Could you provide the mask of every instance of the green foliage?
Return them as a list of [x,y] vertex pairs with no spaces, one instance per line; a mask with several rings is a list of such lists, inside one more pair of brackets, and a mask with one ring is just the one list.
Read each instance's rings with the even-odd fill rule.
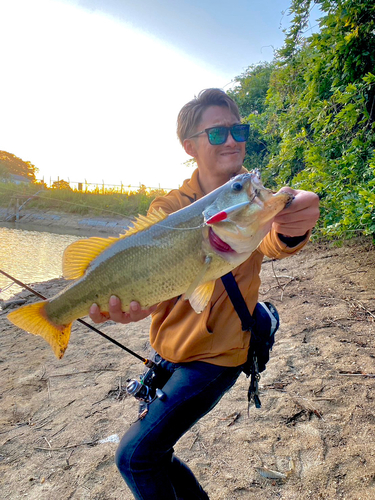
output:
[[[298,189],[308,189],[317,192],[321,199],[321,217],[317,230],[318,235],[340,238],[348,238],[355,234],[375,234],[375,2],[371,0],[315,0],[324,16],[320,20],[320,31],[305,39],[303,34],[307,26],[312,2],[308,0],[292,0],[290,12],[294,16],[283,47],[277,54],[270,77],[262,112],[256,116],[250,115],[249,120],[256,134],[257,140],[266,146],[261,158],[267,162],[261,165],[265,183],[277,187],[288,184]],[[252,109],[253,97],[249,96],[249,108],[241,100],[246,100],[246,89],[252,86],[243,77],[239,84],[245,88],[235,89],[242,109]]]
[[5,165],[1,163],[1,159],[0,161],[0,179],[7,180],[11,179],[10,178],[10,174],[9,170]]
[[53,189],[59,189],[59,190],[63,189],[68,190],[72,190],[69,183],[66,181],[62,179],[61,180],[55,181],[53,183],[51,187]]
[[160,190],[154,190],[150,191],[142,185],[137,191],[124,194],[117,192],[103,194],[92,192],[86,192],[74,191],[71,189],[47,189],[41,184],[16,185],[4,182],[0,182],[0,206],[5,207],[14,207],[17,198],[20,205],[32,196],[36,195],[35,199],[30,200],[25,208],[44,210],[55,210],[61,212],[85,215],[115,216],[117,215],[129,217],[141,214],[146,214],[150,204],[155,197],[164,195],[166,191]]
[[239,110],[244,122],[251,124],[250,135],[246,145],[246,154],[244,162],[245,167],[249,170],[256,168],[262,169],[267,163],[270,149],[265,138],[262,133],[264,118],[263,114],[266,112],[266,99],[271,75],[274,68],[274,64],[265,62],[248,67],[246,71],[241,75],[235,78],[236,85],[234,89],[227,93],[237,103]]
[[245,72],[239,76],[235,77],[234,81],[236,85],[228,94],[237,103],[242,117],[247,117],[252,114],[262,114],[265,110],[265,102],[267,93],[269,86],[270,77],[275,66],[274,63],[263,62],[256,65],[249,66]]

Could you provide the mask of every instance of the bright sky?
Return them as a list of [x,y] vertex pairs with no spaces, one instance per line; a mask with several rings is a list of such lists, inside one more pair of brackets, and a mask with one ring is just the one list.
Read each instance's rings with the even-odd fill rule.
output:
[[178,187],[193,171],[182,163],[189,159],[178,142],[175,129],[177,115],[181,107],[202,89],[209,87],[229,88],[232,79],[252,64],[273,58],[273,50],[281,47],[289,18],[286,13],[290,0],[207,0],[143,0],[139,2],[132,0],[0,0],[0,44],[2,48],[0,90],[0,148],[34,164],[39,170],[37,177],[46,181],[59,179],[115,184]]

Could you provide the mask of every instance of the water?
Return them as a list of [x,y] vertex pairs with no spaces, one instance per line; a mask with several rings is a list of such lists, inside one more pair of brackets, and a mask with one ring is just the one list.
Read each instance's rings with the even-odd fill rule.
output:
[[[0,268],[4,271],[25,283],[28,284],[44,281],[62,276],[62,258],[63,252],[69,244],[79,239],[76,235],[57,234],[48,232],[31,231],[4,227],[0,227]],[[8,288],[12,281],[0,274],[0,299],[6,300],[21,290],[19,286],[14,284]]]

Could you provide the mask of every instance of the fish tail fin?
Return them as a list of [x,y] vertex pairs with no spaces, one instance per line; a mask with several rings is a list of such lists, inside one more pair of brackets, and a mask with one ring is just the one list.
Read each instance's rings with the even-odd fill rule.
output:
[[61,359],[63,356],[69,341],[72,322],[68,325],[57,325],[48,319],[45,309],[45,307],[48,301],[43,301],[23,306],[7,315],[7,318],[14,324],[24,330],[36,335],[43,337],[51,346],[57,358]]

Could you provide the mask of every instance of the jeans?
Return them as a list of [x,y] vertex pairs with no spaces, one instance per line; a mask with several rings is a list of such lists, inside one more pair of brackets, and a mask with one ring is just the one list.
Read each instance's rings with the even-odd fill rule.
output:
[[242,370],[242,367],[222,367],[203,362],[195,362],[176,364],[169,362],[157,356],[161,361],[161,366],[170,372],[171,376],[162,389],[165,394],[163,401],[157,398],[150,403],[147,415],[133,424],[123,437],[116,453],[116,464],[122,476],[136,499],[141,500],[205,500],[209,498],[200,485],[189,468],[174,455],[173,447],[180,437],[215,406],[224,394],[233,386]]

